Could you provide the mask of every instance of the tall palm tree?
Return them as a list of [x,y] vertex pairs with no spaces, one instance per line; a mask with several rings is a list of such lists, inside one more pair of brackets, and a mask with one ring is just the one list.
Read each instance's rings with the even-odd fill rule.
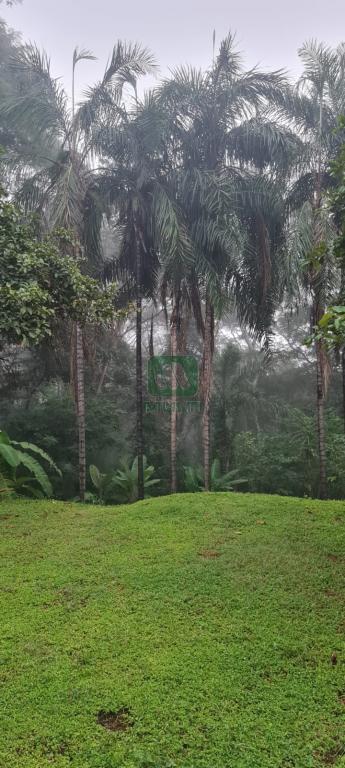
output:
[[138,499],[144,498],[143,471],[144,443],[143,436],[143,382],[142,359],[142,300],[154,298],[160,264],[163,255],[170,260],[180,259],[190,248],[175,199],[167,182],[169,167],[165,143],[167,115],[154,94],[148,94],[141,103],[136,96],[132,107],[125,108],[110,121],[108,115],[104,124],[100,124],[94,146],[106,161],[102,170],[100,184],[102,194],[107,200],[113,214],[120,245],[115,264],[115,272],[127,286],[128,295],[135,299],[136,309],[136,374]]
[[[261,209],[261,199],[266,198],[276,167],[287,166],[289,157],[295,146],[295,137],[273,119],[269,119],[269,108],[280,105],[286,85],[282,72],[267,74],[255,69],[245,73],[239,55],[235,49],[233,36],[229,35],[221,44],[218,55],[209,70],[201,72],[188,68],[179,69],[163,87],[161,97],[172,113],[171,143],[181,178],[180,185],[181,205],[188,223],[196,267],[204,297],[204,328],[201,388],[203,403],[203,443],[205,490],[210,488],[210,408],[215,315],[229,294],[238,299],[239,312],[261,335],[267,331],[272,320],[276,297],[273,251],[281,237],[283,209],[275,204],[272,210],[266,205],[264,214]],[[254,278],[258,295],[249,313],[248,307],[254,294],[253,286],[245,280],[250,272]]]
[[[291,92],[287,105],[286,116],[291,118],[305,143],[295,168],[297,179],[292,186],[289,197],[292,222],[292,244],[297,258],[296,273],[301,278],[294,283],[302,287],[311,297],[311,326],[317,325],[324,312],[325,306],[335,287],[335,275],[331,244],[335,233],[325,203],[325,196],[332,183],[330,164],[336,153],[342,138],[336,130],[339,118],[345,112],[345,45],[333,50],[312,40],[305,44],[299,52],[304,67],[302,75],[295,90]],[[319,340],[315,342],[316,374],[316,404],[319,464],[319,494],[322,499],[327,496],[327,478],[325,436],[325,406],[330,365],[324,344]]]
[[[37,158],[27,158],[19,195],[28,210],[38,210],[49,228],[63,227],[72,233],[74,254],[77,259],[84,258],[85,269],[95,257],[99,242],[99,236],[103,207],[95,196],[95,151],[93,134],[99,124],[100,116],[121,111],[123,88],[128,83],[133,87],[137,77],[151,71],[154,66],[153,58],[147,50],[137,45],[128,45],[117,42],[102,80],[89,90],[84,101],[76,108],[75,101],[75,73],[78,62],[95,59],[89,51],[76,49],[73,54],[72,71],[72,104],[63,88],[51,73],[49,59],[34,46],[29,45],[19,49],[15,62],[20,71],[22,87],[20,92],[9,93],[2,103],[1,111],[9,122],[41,138],[44,145],[44,153],[37,170]],[[83,336],[81,326],[75,326],[75,358],[76,386],[75,390],[79,448],[79,496],[84,499],[86,478],[84,364]],[[13,167],[14,161],[12,152],[11,161]],[[20,155],[17,163],[22,164]]]

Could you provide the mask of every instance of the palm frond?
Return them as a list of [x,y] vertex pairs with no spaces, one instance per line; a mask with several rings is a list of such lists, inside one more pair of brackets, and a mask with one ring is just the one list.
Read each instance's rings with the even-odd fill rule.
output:
[[12,60],[12,67],[20,72],[22,83],[21,91],[8,94],[1,105],[0,110],[6,117],[13,124],[33,132],[37,135],[48,134],[59,136],[64,139],[69,135],[70,124],[67,95],[56,79],[51,75],[49,58],[45,52],[41,52],[35,45],[30,44],[22,47],[17,50]]
[[232,128],[227,137],[227,146],[229,158],[241,163],[251,164],[262,170],[268,166],[275,166],[281,171],[283,167],[286,173],[302,149],[302,143],[295,133],[289,130],[279,123],[255,117],[243,122],[239,125]]
[[327,81],[332,78],[332,73],[334,73],[337,67],[337,54],[329,47],[313,39],[308,41],[300,48],[298,53],[303,65],[303,72],[298,83],[300,87],[305,87],[310,91],[311,87],[315,89],[319,97],[323,95]]
[[96,58],[92,53],[92,52],[87,49],[80,49],[76,47],[73,53],[73,67],[75,68],[78,63],[83,60],[89,60],[93,61],[97,60],[97,56]]
[[153,215],[156,243],[161,253],[166,273],[171,275],[171,269],[176,274],[180,268],[181,274],[193,264],[193,247],[188,234],[188,229],[181,213],[168,194],[162,184],[156,184],[154,189],[153,198]]
[[226,37],[221,41],[217,57],[211,71],[213,80],[217,81],[224,75],[228,78],[234,78],[240,74],[242,67],[242,54],[236,50],[236,35],[230,31]]
[[93,123],[103,111],[111,111],[112,107],[116,108],[120,103],[124,86],[128,83],[136,91],[138,77],[156,72],[157,66],[151,52],[138,44],[125,43],[119,40],[114,47],[110,61],[106,68],[102,81],[86,92],[84,102],[80,105],[77,117],[78,123],[85,132],[89,132]]

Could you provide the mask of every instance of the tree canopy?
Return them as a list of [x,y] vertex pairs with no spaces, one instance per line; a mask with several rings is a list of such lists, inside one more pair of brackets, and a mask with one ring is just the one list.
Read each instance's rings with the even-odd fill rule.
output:
[[55,325],[64,318],[77,319],[82,323],[89,322],[97,322],[111,318],[113,306],[113,295],[101,289],[96,281],[80,272],[80,267],[70,255],[61,253],[59,242],[64,237],[65,248],[72,245],[67,239],[67,233],[54,237],[39,239],[34,235],[34,225],[25,224],[20,213],[2,192],[0,199],[0,337],[2,344],[15,344],[36,345],[53,334]]
[[[71,55],[72,96],[54,76],[48,54],[24,42],[2,24],[0,31],[0,140],[2,144],[2,183],[11,193],[0,204],[0,334],[4,349],[3,392],[13,386],[14,346],[25,345],[27,353],[20,377],[23,402],[43,389],[52,410],[72,418],[65,389],[59,404],[48,387],[71,386],[77,414],[78,448],[70,440],[68,465],[72,477],[78,454],[80,498],[84,498],[91,463],[94,476],[113,478],[119,466],[111,466],[113,451],[138,475],[135,487],[139,498],[145,495],[145,460],[156,469],[164,490],[175,492],[193,478],[206,489],[240,477],[252,488],[278,489],[271,466],[276,448],[287,476],[279,486],[283,492],[340,493],[334,443],[342,456],[342,440],[337,419],[345,419],[345,342],[343,327],[345,278],[344,241],[344,136],[345,86],[344,45],[332,49],[315,41],[306,42],[299,51],[303,73],[296,84],[284,72],[246,71],[232,34],[225,35],[207,68],[179,67],[140,98],[139,79],[157,69],[153,54],[142,45],[116,41],[102,79],[89,87],[78,104],[75,95],[75,72],[83,64],[92,68],[93,52],[77,48]],[[192,353],[199,366],[198,413],[180,413],[181,372],[176,363],[171,364],[167,423],[158,423],[147,388],[146,363],[158,351],[175,360]],[[109,438],[109,446],[95,455],[87,433],[98,446],[97,417]],[[291,386],[291,372],[308,380],[308,400]],[[272,403],[271,384],[283,389],[283,372],[287,386],[274,401],[275,421],[267,416]],[[285,429],[294,423],[287,445],[273,432]],[[303,455],[307,469],[304,486],[296,467]],[[295,437],[300,431],[303,450],[294,454]],[[106,419],[107,409],[114,421],[113,430]],[[32,370],[33,358],[37,365],[37,379]],[[114,282],[117,291],[114,315]]]

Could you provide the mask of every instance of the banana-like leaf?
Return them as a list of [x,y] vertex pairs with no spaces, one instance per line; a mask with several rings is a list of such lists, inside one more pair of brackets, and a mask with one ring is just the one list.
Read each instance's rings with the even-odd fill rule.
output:
[[0,430],[0,444],[5,444],[10,445],[11,443],[10,439],[7,434],[7,433],[2,430]]
[[15,483],[13,488],[14,492],[20,495],[29,495],[35,498],[40,499],[44,498],[45,494],[39,489],[32,484],[36,482],[34,477],[21,477],[16,479]]
[[89,470],[90,476],[93,484],[97,490],[100,490],[102,486],[105,475],[103,475],[95,465],[90,465]]
[[27,442],[20,442],[12,441],[11,445],[17,446],[25,451],[29,451],[38,455],[46,461],[49,465],[51,469],[54,469],[57,474],[61,477],[62,473],[51,457],[43,450],[34,444]]
[[52,486],[48,477],[46,473],[37,460],[28,454],[21,451],[17,451],[19,461],[18,463],[26,467],[32,474],[45,495],[46,496],[50,497],[53,491]]
[[0,443],[0,455],[7,465],[14,469],[19,465],[20,461],[17,449],[12,446],[8,444]]

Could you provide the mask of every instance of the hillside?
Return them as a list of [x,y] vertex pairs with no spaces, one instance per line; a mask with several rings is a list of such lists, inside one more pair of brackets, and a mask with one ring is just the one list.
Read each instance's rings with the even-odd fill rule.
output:
[[6,768],[316,768],[326,765],[345,766],[345,512],[344,503],[239,494],[199,494],[153,499],[128,507],[105,508],[55,502],[2,502],[0,509],[1,690],[0,766]]

